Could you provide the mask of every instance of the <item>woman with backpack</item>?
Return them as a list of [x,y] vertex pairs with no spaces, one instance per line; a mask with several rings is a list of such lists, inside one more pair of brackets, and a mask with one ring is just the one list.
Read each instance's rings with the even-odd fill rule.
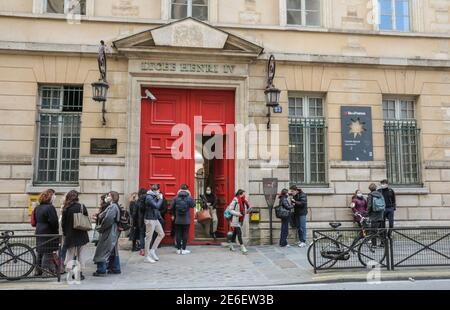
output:
[[[368,216],[371,224],[371,234],[376,234],[378,229],[383,227],[383,219],[385,207],[385,203],[383,195],[377,191],[377,186],[373,182],[369,187],[370,193],[368,194],[367,205]],[[377,246],[377,238],[373,237],[372,240],[372,245]]]
[[236,242],[236,238],[238,239],[238,243],[240,246],[242,254],[246,254],[248,251],[245,246],[243,242],[242,233],[242,228],[245,217],[245,213],[246,214],[250,212],[250,207],[245,195],[247,194],[243,189],[239,189],[227,209],[231,215],[230,224],[233,230],[233,233],[230,241],[229,247],[230,251],[234,251],[234,243]]
[[80,280],[85,280],[82,272],[84,268],[86,260],[86,252],[87,248],[86,246],[89,242],[88,232],[84,230],[74,229],[74,215],[77,213],[82,213],[86,216],[88,216],[87,208],[79,203],[79,193],[75,189],[66,194],[62,214],[61,224],[64,237],[64,245],[67,250],[65,261],[65,265],[69,267],[68,263],[73,260],[79,261],[80,271]]
[[97,229],[99,233],[99,238],[93,261],[97,264],[97,269],[92,276],[105,276],[107,272],[107,268],[109,267],[108,273],[113,274],[121,274],[118,246],[117,246],[120,233],[119,228],[119,224],[121,216],[120,208],[118,204],[119,200],[119,194],[114,191],[108,193],[105,199],[107,206],[97,217],[98,224]]
[[175,229],[177,254],[184,255],[191,253],[186,248],[191,220],[191,210],[195,205],[194,201],[192,198],[187,185],[183,184],[178,192],[176,197],[172,200],[171,208],[174,219]]
[[289,198],[289,193],[288,189],[283,189],[279,196],[279,204],[278,209],[279,207],[278,216],[281,220],[281,228],[280,239],[279,243],[280,247],[289,247],[287,240],[289,232],[289,222],[291,210],[293,210],[294,206]]

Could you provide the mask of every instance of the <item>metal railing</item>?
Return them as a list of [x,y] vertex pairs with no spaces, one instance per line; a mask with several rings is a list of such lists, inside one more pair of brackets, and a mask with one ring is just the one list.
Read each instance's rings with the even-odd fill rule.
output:
[[60,281],[61,269],[61,263],[57,253],[60,253],[62,237],[61,235],[40,235],[28,234],[25,232],[19,232],[15,234],[13,231],[3,231],[0,235],[0,280],[18,280],[26,278],[57,278],[58,282]]
[[319,270],[365,268],[369,266],[377,266],[391,270],[402,267],[450,266],[450,227],[404,227],[406,228],[380,229],[365,229],[365,232],[357,228],[313,230],[313,241],[308,249],[308,259],[315,272]]

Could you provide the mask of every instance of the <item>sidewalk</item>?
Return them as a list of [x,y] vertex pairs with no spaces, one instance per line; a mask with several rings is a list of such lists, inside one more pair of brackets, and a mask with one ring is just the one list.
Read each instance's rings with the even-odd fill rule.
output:
[[[23,280],[14,282],[0,281],[0,289],[192,289],[232,287],[253,287],[310,283],[328,283],[346,281],[366,281],[367,271],[362,269],[356,270],[334,270],[324,271],[314,274],[306,258],[307,248],[292,247],[288,248],[282,248],[275,246],[261,246],[249,247],[248,255],[242,255],[239,251],[231,252],[226,248],[219,246],[191,246],[192,253],[188,255],[176,255],[174,247],[163,247],[158,252],[161,261],[154,264],[144,263],[144,259],[135,252],[121,251],[122,274],[98,278],[91,276],[96,266],[91,262],[87,263],[86,280],[79,285],[68,285],[63,274],[60,284],[53,279],[47,280]],[[381,280],[392,280],[442,278],[450,278],[450,270],[442,268],[435,268],[419,269],[415,268],[392,271],[382,271]],[[94,247],[89,247],[93,257]]]

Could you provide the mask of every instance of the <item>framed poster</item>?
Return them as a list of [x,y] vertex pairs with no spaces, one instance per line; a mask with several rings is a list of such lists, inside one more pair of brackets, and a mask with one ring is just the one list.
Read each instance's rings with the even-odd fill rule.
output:
[[341,108],[341,123],[342,145],[342,161],[373,161],[373,147],[372,126],[371,107],[343,106]]

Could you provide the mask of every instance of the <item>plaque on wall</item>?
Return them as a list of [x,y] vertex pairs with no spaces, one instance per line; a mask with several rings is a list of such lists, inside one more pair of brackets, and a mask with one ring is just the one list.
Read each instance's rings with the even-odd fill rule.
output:
[[371,107],[341,106],[341,123],[342,145],[342,161],[373,161],[373,147],[372,128]]
[[90,154],[97,155],[116,155],[117,153],[117,139],[108,139],[92,138],[90,142]]

